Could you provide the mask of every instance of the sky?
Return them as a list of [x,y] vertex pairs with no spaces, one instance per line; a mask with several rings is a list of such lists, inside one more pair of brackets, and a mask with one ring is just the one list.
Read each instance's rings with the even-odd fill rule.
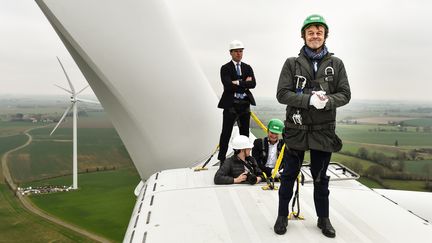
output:
[[[430,75],[432,50],[432,16],[429,12],[432,8],[432,2],[425,0],[397,1],[383,0],[348,1],[340,0],[307,0],[303,1],[283,0],[165,0],[168,9],[192,56],[199,64],[218,96],[222,93],[219,72],[221,66],[230,60],[228,45],[234,39],[241,40],[245,46],[243,61],[253,66],[258,85],[253,92],[256,97],[274,97],[281,68],[286,58],[297,55],[303,43],[299,33],[303,21],[308,15],[317,13],[323,15],[327,22],[330,32],[326,43],[330,51],[343,60],[348,74],[353,99],[432,101],[432,76]],[[64,46],[35,2],[30,0],[0,0],[0,96],[28,94],[35,95],[62,95],[64,91],[54,86],[56,84],[67,88],[67,83],[55,56],[60,58],[77,89],[84,87],[87,83]],[[91,88],[83,94],[92,94]]]

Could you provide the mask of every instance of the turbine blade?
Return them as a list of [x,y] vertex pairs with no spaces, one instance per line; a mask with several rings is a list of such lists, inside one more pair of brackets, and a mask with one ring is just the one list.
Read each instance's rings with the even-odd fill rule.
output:
[[90,86],[88,85],[86,86],[76,93],[77,96],[79,94],[87,88]]
[[78,98],[75,100],[82,102],[90,103],[95,104],[99,104],[100,106],[100,102],[91,100],[84,99]]
[[72,91],[72,93],[75,93],[75,90],[73,86],[71,81],[70,80],[68,75],[63,65],[58,57],[57,58],[57,59],[66,77],[70,87]]
[[66,89],[58,85],[54,84],[55,86],[61,89],[66,91],[67,92],[71,94],[73,94],[72,91]]
[[52,131],[51,130],[50,136],[52,135],[64,119],[73,106],[75,104],[71,103],[73,104],[67,108],[59,121]]

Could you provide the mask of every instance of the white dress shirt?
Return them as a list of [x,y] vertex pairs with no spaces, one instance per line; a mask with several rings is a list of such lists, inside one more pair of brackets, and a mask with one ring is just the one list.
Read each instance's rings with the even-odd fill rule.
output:
[[279,140],[275,144],[271,144],[269,141],[269,147],[268,152],[267,161],[265,165],[265,166],[270,168],[274,168],[274,167],[276,163],[277,157],[277,148]]

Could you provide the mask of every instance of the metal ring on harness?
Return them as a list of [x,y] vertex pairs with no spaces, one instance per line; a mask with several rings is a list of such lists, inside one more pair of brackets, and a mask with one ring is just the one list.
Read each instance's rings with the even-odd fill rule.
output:
[[[334,75],[334,71],[333,67],[329,66],[325,68],[325,74],[326,76],[333,75]],[[330,70],[330,73],[327,72]]]

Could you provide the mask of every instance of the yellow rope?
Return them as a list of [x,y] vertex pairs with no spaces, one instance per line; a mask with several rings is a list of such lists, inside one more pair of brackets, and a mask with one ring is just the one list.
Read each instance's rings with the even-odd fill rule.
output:
[[216,147],[216,148],[209,158],[202,166],[197,166],[199,167],[194,168],[194,171],[198,171],[207,170],[207,168],[205,168],[205,166],[219,149],[219,143]]
[[281,162],[283,158],[285,148],[285,144],[284,144],[281,150],[281,152],[280,152],[277,160],[272,174],[271,177],[274,179],[276,175],[279,170],[279,168],[281,164]]
[[251,112],[251,116],[253,119],[262,130],[266,133],[268,133],[267,127],[265,126],[264,125],[259,119],[254,112],[251,111],[250,114]]

